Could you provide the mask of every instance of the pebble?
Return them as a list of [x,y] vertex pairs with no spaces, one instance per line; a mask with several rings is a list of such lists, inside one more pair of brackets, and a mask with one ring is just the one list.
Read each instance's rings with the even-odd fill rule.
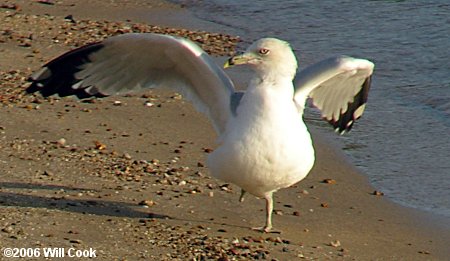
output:
[[142,201],[138,203],[138,205],[143,206],[150,207],[156,205],[156,203],[152,200],[142,200]]
[[0,231],[10,234],[8,233],[12,233],[14,229],[13,228],[12,226],[8,226],[4,228]]
[[336,248],[341,246],[341,244],[339,240],[335,240],[335,241],[330,242],[329,245]]
[[55,3],[53,1],[49,0],[37,0],[39,1],[35,1],[38,3],[48,5],[55,5]]
[[213,149],[209,148],[203,148],[203,150],[205,153],[209,153],[213,152]]
[[231,188],[229,184],[224,184],[220,186],[220,189],[224,191],[228,191],[227,192],[231,191]]
[[15,4],[9,4],[5,3],[7,4],[1,4],[0,7],[1,8],[13,10],[19,11],[22,8],[19,5]]
[[42,175],[47,176],[54,176],[53,172],[46,170],[45,170]]
[[279,243],[283,243],[283,240],[279,237],[270,237],[266,238],[266,241],[270,242]]
[[69,242],[71,243],[78,244],[82,244],[82,240],[76,239],[70,239]]
[[323,183],[330,184],[336,184],[337,183],[336,180],[329,178],[325,179],[321,182]]
[[56,145],[57,144],[60,146],[65,146],[65,145],[67,142],[65,138],[60,138],[60,139],[56,141]]
[[98,150],[105,150],[107,147],[105,144],[99,141],[94,141],[94,148]]
[[375,190],[372,194],[376,196],[384,196],[384,193],[380,191]]

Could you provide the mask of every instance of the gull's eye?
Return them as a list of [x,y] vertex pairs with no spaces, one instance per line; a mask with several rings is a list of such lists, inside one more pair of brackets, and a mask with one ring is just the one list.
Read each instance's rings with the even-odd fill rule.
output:
[[259,54],[266,55],[270,52],[270,50],[265,48],[261,48],[260,50],[259,48]]

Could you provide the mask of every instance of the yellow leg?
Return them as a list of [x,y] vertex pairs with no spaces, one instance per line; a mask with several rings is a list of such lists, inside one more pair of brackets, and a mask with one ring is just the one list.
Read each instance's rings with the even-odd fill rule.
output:
[[273,229],[272,222],[273,202],[273,193],[271,192],[265,196],[266,206],[266,223],[264,227],[251,228],[254,230],[256,230],[267,233],[282,233],[279,231],[274,231]]
[[247,192],[243,189],[241,189],[241,193],[239,198],[239,202],[243,202],[244,200],[244,196],[246,193]]

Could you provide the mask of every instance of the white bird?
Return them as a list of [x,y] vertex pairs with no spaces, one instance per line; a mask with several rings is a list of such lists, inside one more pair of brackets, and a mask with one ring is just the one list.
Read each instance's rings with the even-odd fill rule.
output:
[[308,67],[297,74],[297,60],[288,43],[274,38],[264,38],[255,42],[242,54],[229,59],[225,66],[248,65],[255,71],[245,92],[236,92],[233,83],[223,70],[195,43],[179,37],[156,34],[124,34],[73,50],[49,62],[30,77],[32,83],[27,92],[38,92],[45,96],[56,94],[62,96],[75,95],[81,98],[93,96],[99,97],[158,87],[170,88],[179,92],[193,102],[194,106],[209,117],[218,135],[218,148],[208,156],[207,164],[213,176],[227,182],[234,183],[242,189],[241,202],[246,191],[266,201],[266,221],[264,226],[258,229],[264,232],[272,232],[273,193],[303,180],[313,166],[315,158],[311,137],[302,117],[307,98],[312,98],[314,104],[322,113],[322,117],[332,124],[338,132],[350,130],[355,120],[362,115],[367,99],[374,64],[367,60],[342,56],[329,58]]

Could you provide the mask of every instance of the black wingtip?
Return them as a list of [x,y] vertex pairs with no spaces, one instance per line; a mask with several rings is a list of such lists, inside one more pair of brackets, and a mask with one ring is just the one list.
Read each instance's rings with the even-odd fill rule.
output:
[[56,58],[45,65],[28,78],[31,84],[26,90],[27,93],[32,93],[39,92],[45,97],[46,97],[56,94],[62,97],[67,96],[74,95],[81,99],[94,96],[99,97],[105,96],[101,94],[92,94],[88,93],[83,89],[75,89],[71,87],[79,81],[75,78],[75,74],[80,70],[81,65],[90,62],[89,56],[105,46],[100,42],[97,43],[93,43],[70,51]]
[[371,84],[372,76],[369,76],[364,82],[361,89],[355,96],[353,102],[349,103],[346,111],[340,115],[338,120],[333,119],[328,121],[334,128],[337,133],[343,134],[351,130],[356,120],[357,120],[361,117],[368,99],[368,95]]

